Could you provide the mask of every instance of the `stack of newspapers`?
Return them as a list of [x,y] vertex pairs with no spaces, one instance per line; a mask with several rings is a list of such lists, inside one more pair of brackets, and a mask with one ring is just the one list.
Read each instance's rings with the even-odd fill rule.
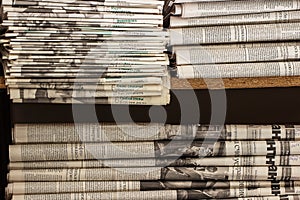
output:
[[1,39],[2,62],[6,73],[6,83],[8,87],[11,99],[16,103],[76,103],[164,105],[169,102],[169,77],[167,69],[168,59],[164,52],[168,41],[168,32],[163,29],[163,11],[164,1],[154,0],[141,1],[137,0],[93,0],[89,1],[79,0],[2,0],[3,16],[2,31],[6,30]]
[[261,200],[298,200],[300,196],[300,174],[299,170],[300,162],[300,127],[289,125],[218,125],[213,126],[205,125],[123,124],[90,124],[16,124],[13,133],[13,143],[10,147],[10,159],[8,179],[9,183],[6,189],[7,199],[20,200],[72,200],[113,199],[148,200],[179,200],[212,199]]
[[252,1],[246,0],[222,0],[170,0],[166,6],[168,11],[165,16],[170,16],[169,26],[170,28],[170,44],[173,48],[173,57],[176,58],[177,70],[179,78],[216,78],[247,77],[290,76],[300,75],[300,66],[299,57],[300,45],[299,41],[300,37],[300,0],[256,0]]

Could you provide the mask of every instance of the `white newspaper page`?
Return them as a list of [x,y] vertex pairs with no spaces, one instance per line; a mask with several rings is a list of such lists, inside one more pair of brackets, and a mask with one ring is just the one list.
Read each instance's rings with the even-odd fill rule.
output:
[[224,26],[193,27],[185,28],[176,28],[170,29],[170,45],[202,44],[228,43],[247,42],[269,41],[292,40],[297,40],[300,36],[300,23],[279,23],[277,24],[262,24],[246,25]]
[[128,141],[145,141],[169,139],[183,138],[185,137],[192,138],[197,125],[167,125],[156,123],[136,123],[127,124],[123,123],[115,124],[104,123],[100,124],[96,123],[76,123],[76,125],[67,123],[56,123],[54,124],[15,124],[13,131],[13,135],[14,143],[66,143],[85,142]]
[[290,166],[282,166],[278,167],[274,165],[271,165],[267,167],[243,167],[239,166],[225,167],[218,167],[214,166],[204,167],[172,167],[158,168],[160,167],[152,168],[117,168],[109,169],[111,168],[97,169],[63,169],[29,170],[11,170],[8,175],[8,180],[10,183],[15,182],[23,182],[27,181],[32,182],[40,182],[51,181],[55,182],[68,181],[114,181],[121,180],[119,181],[158,180],[183,181],[217,180],[225,181],[230,180],[234,181],[245,180],[249,181],[258,180],[283,180],[300,181],[300,176],[298,167]]
[[245,24],[253,24],[270,23],[293,22],[299,21],[300,17],[300,11],[283,11],[279,12],[262,13],[248,14],[232,15],[222,16],[208,17],[190,18],[183,18],[180,16],[171,16],[170,19],[170,26],[171,28],[178,27],[186,27],[203,26],[222,25]]
[[[265,156],[238,156],[234,157],[227,156],[225,157],[214,157],[192,158],[184,158],[174,159],[170,158],[144,159],[131,159],[109,160],[103,160],[81,161],[44,161],[40,162],[36,161],[32,162],[12,162],[8,165],[10,170],[33,169],[53,169],[76,168],[106,168],[115,167],[119,168],[124,167],[158,167],[169,166],[184,167],[188,166],[192,167],[203,166],[264,166],[268,163],[269,159]],[[275,165],[282,166],[300,166],[300,155],[290,155],[288,156],[274,156],[273,160]]]
[[276,188],[273,193],[279,192],[281,188],[284,190],[288,190],[291,192],[296,190],[293,188],[299,188],[299,181],[209,181],[166,181],[162,181],[158,180],[156,181],[90,181],[68,182],[21,182],[9,183],[6,189],[7,194],[44,194],[67,193],[94,192],[109,192],[132,191],[139,191],[162,190],[188,190],[195,189],[199,190],[208,189],[235,189],[241,189],[241,191],[252,189],[253,190],[262,188],[266,188],[267,190],[271,188]]
[[251,63],[229,64],[221,64],[199,65],[186,65],[178,66],[177,69],[178,77],[183,79],[190,78],[225,78],[248,77],[263,77],[286,76],[300,76],[300,62],[265,62],[263,63]]
[[65,199],[72,200],[77,200],[79,199],[84,200],[103,199],[107,199],[138,200],[172,200],[176,200],[177,198],[177,193],[178,192],[174,191],[162,190],[164,191],[158,191],[128,192],[100,193],[69,193],[59,194],[37,195],[14,195],[12,196],[12,200],[29,200],[27,199],[36,200],[61,200]]
[[266,0],[262,0],[258,1],[232,1],[210,2],[197,2],[178,4],[175,13],[180,14],[183,18],[211,16],[228,15],[246,13],[257,13],[268,12],[281,11],[296,10],[300,9],[300,4],[299,0],[284,1],[280,0],[274,0],[270,1]]
[[24,145],[10,145],[10,162],[29,161],[54,161],[77,160],[113,159],[122,158],[122,159],[129,158],[148,158],[189,157],[200,157],[239,156],[264,156],[270,153],[280,156],[285,155],[300,155],[300,141],[280,141],[269,140],[265,141],[220,141],[216,142],[212,141],[165,141],[125,143],[102,143],[80,144],[58,144]]
[[183,47],[184,48],[177,47],[174,49],[176,56],[177,65],[202,64],[208,64],[231,63],[256,62],[266,62],[279,61],[298,60],[300,57],[299,53],[300,49],[300,46],[291,46],[257,47],[233,48],[223,48],[219,49],[215,48],[206,48],[202,46],[194,46],[189,48]]

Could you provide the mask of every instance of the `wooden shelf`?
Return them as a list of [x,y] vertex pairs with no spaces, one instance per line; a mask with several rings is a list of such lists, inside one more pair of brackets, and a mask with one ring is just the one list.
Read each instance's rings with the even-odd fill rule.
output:
[[0,75],[0,89],[5,89],[6,88],[5,83],[4,77],[1,77]]
[[246,78],[236,78],[214,79],[190,79],[184,80],[186,79],[171,78],[171,88],[174,89],[225,89],[232,89],[255,88],[263,88],[286,87],[296,87],[300,86],[300,76],[295,76],[293,77],[278,77]]

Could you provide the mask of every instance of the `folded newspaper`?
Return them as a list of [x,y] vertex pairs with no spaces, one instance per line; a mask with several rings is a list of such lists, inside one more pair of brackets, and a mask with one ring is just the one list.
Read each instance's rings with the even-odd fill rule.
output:
[[16,103],[28,102],[35,103],[81,103],[114,104],[157,105],[165,105],[169,103],[170,76],[167,69],[168,59],[165,53],[170,34],[163,27],[163,11],[164,1],[149,0],[144,2],[133,0],[120,1],[116,0],[94,1],[67,0],[62,2],[55,0],[40,1],[34,0],[5,0],[1,3],[3,8],[2,25],[1,50],[4,70],[6,75],[6,82],[11,99]]
[[[155,0],[145,1],[127,0],[122,2],[118,0],[92,1],[69,0],[62,2],[55,0],[40,1],[34,0],[3,0],[1,50],[3,57],[3,65],[6,75],[6,83],[13,103],[74,103],[156,105],[167,105],[170,100],[170,77],[167,67],[176,68],[177,76],[182,79],[191,78],[222,78],[245,77],[296,76],[300,75],[299,53],[300,45],[296,42],[299,38],[299,0],[252,1],[176,0]],[[171,63],[165,53],[170,53]],[[110,86],[103,89],[109,82]],[[146,86],[151,84],[151,90]]]
[[290,43],[290,41],[299,41],[299,13],[300,5],[298,0],[293,0],[283,1],[279,0],[269,1],[220,1],[198,0],[194,1],[186,0],[174,0],[168,2],[165,15],[170,34],[170,55],[177,61],[171,65],[177,69],[177,76],[182,79],[201,78],[224,78],[247,77],[267,77],[290,76],[300,76],[300,69],[298,60],[299,52],[299,45]]

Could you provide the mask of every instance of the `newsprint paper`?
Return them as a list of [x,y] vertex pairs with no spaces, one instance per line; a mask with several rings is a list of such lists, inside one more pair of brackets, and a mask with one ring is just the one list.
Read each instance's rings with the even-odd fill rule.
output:
[[205,190],[219,189],[236,191],[238,188],[242,192],[236,192],[236,194],[249,190],[257,192],[260,190],[268,191],[272,188],[276,188],[269,193],[270,195],[283,194],[281,190],[285,190],[284,192],[290,193],[295,192],[295,188],[300,188],[300,181],[217,181],[211,180],[203,181],[198,181],[90,181],[68,182],[19,182],[9,183],[6,192],[9,194],[43,194],[66,193],[89,192],[111,192],[132,191],[167,190],[179,190],[181,189],[188,190],[192,189],[197,190]]
[[122,141],[169,140],[200,139],[225,140],[229,141],[240,140],[264,140],[268,139],[277,140],[290,140],[288,141],[300,140],[300,126],[296,125],[224,125],[202,125],[198,124],[182,125],[175,125],[155,123],[140,123],[136,124],[132,123],[124,123],[112,124],[104,123],[100,124],[96,123],[78,123],[74,124],[70,123],[52,123],[48,124],[15,124],[13,131],[13,144],[30,143],[66,143],[89,142],[105,142],[109,141],[113,142]]
[[265,141],[222,141],[218,142],[210,141],[154,141],[150,142],[100,143],[88,143],[84,144],[80,143],[66,144],[52,144],[10,145],[10,162],[27,161],[46,161],[69,160],[80,160],[103,159],[130,158],[150,158],[185,157],[201,157],[230,156],[261,156],[272,155],[272,160],[275,155],[299,155],[300,151],[300,142],[296,141],[278,141],[269,140]]
[[245,25],[217,26],[199,27],[177,28],[170,29],[170,44],[173,45],[198,44],[229,43],[244,42],[270,41],[289,40],[296,40],[299,38],[300,30],[299,32],[300,23],[280,23],[278,24],[263,24]]
[[18,182],[31,181],[35,182],[54,181],[54,182],[61,181],[106,181],[129,180],[161,180],[184,181],[216,180],[232,180],[236,181],[241,180],[249,180],[247,181],[256,180],[287,180],[298,181],[300,180],[299,167],[282,166],[278,167],[274,165],[266,167],[243,167],[239,166],[225,167],[218,167],[214,166],[204,167],[166,167],[162,168],[156,167],[132,168],[101,168],[71,169],[51,169],[29,170],[11,170],[7,176],[9,182]]
[[299,10],[300,8],[300,4],[299,0],[284,1],[280,0],[274,0],[270,1],[266,0],[262,0],[258,1],[247,1],[246,3],[243,1],[230,1],[212,2],[206,3],[208,2],[189,2],[175,5],[175,10],[174,14],[179,15],[183,18],[196,17],[215,16],[224,15],[230,15],[244,13],[256,13],[280,11]]
[[203,166],[264,166],[268,165],[273,164],[277,166],[300,166],[300,155],[278,156],[270,157],[270,155],[265,156],[254,156],[216,157],[190,158],[180,158],[176,159],[168,158],[148,158],[126,159],[116,159],[94,160],[72,161],[44,161],[22,162],[10,162],[8,167],[10,170],[17,169],[52,169],[75,168],[96,168],[119,167],[144,167],[177,166],[185,167],[186,166],[192,167]]
[[[154,191],[132,192],[125,192],[103,193],[73,193],[55,194],[41,195],[43,194],[33,195],[13,195],[12,200],[62,200],[60,199],[77,200],[79,199],[84,200],[91,200],[100,199],[115,200],[119,199],[132,200],[184,200],[207,199],[226,199],[228,195],[230,199],[230,191],[222,191],[218,190],[209,192],[210,191],[192,190],[177,190],[179,191],[171,190],[167,190],[163,191]],[[299,195],[284,195],[282,196],[272,196],[267,197],[259,196],[261,197],[238,198],[234,198],[231,200],[274,200],[293,199],[297,200],[299,197]]]

